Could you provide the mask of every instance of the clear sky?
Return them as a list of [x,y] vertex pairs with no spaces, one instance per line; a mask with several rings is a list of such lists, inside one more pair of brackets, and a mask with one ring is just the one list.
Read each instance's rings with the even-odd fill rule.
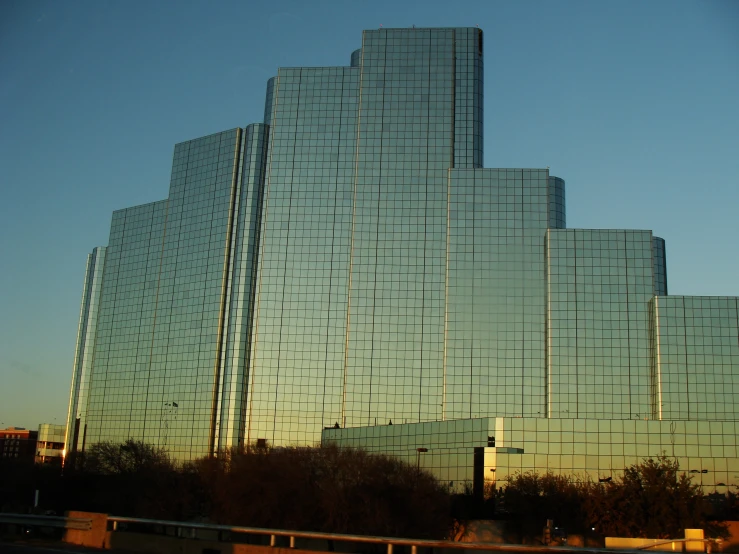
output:
[[112,210],[166,198],[174,143],[262,120],[266,80],[281,66],[348,66],[351,51],[361,46],[361,30],[380,27],[480,26],[485,32],[485,167],[545,167],[566,180],[568,227],[651,229],[666,240],[670,294],[739,296],[739,1],[552,1],[326,0],[127,2],[3,0],[0,4],[0,351],[0,426],[36,427],[40,422],[65,423],[86,256],[94,246],[107,244]]

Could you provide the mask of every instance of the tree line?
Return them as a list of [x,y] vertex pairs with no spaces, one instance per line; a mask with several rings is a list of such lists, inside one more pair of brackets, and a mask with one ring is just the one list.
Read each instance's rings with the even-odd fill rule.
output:
[[[128,440],[123,443],[106,442],[92,445],[85,453],[67,461],[63,470],[41,467],[29,468],[15,479],[4,479],[0,485],[0,502],[4,511],[20,511],[32,496],[32,488],[40,488],[43,508],[61,512],[71,509],[153,519],[197,521],[254,527],[426,538],[443,538],[447,537],[450,512],[450,494],[431,474],[395,458],[335,447],[255,447],[221,452],[217,457],[204,458],[178,465],[172,461],[164,450],[135,440]],[[2,502],[3,498],[13,499],[17,502]]]
[[594,482],[557,474],[517,473],[501,486],[488,483],[485,498],[475,498],[471,487],[467,494],[455,495],[428,472],[392,457],[336,447],[256,447],[222,452],[216,457],[175,464],[165,450],[132,439],[121,443],[104,442],[91,446],[84,454],[68,459],[63,470],[46,466],[14,464],[8,460],[0,460],[0,511],[24,512],[32,505],[34,490],[40,490],[40,509],[54,511],[79,510],[146,518],[326,532],[437,539],[449,538],[465,519],[503,519],[507,542],[537,542],[547,518],[570,533],[587,535],[667,538],[682,537],[684,528],[704,528],[713,536],[725,535],[726,529],[711,519],[728,519],[739,516],[739,503],[734,491],[721,496],[721,503],[710,504],[699,488],[670,458],[644,459],[608,482]]
[[504,487],[495,492],[497,516],[508,520],[508,531],[527,537],[541,536],[543,523],[549,518],[569,533],[583,535],[654,538],[682,538],[686,528],[704,528],[708,537],[727,537],[727,527],[720,521],[736,518],[739,514],[738,495],[731,491],[724,494],[703,495],[700,486],[693,484],[691,476],[681,471],[677,462],[666,457],[645,459],[625,469],[621,475],[596,482],[573,475],[541,474],[530,472],[515,474]]

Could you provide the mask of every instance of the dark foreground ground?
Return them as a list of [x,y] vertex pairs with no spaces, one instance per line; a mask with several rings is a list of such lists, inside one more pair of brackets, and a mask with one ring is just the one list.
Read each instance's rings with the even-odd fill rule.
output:
[[106,550],[90,548],[67,544],[59,541],[36,539],[31,539],[27,540],[0,540],[0,553],[5,554],[73,554],[77,553],[82,554],[134,554],[131,552],[117,549],[115,550]]

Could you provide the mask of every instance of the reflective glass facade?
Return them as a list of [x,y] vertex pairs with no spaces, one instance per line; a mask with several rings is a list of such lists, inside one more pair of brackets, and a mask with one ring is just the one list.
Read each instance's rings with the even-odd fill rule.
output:
[[563,182],[555,183],[546,170],[512,169],[451,170],[450,176],[445,358],[444,419],[478,417],[496,414],[504,415],[544,417],[546,384],[544,348],[546,301],[544,251],[545,234],[549,225],[564,225],[564,209],[558,198],[563,191]]
[[[739,369],[736,347],[736,299],[695,299],[667,296],[665,241],[648,231],[566,229],[565,182],[545,169],[483,169],[483,31],[466,29],[383,29],[364,32],[361,47],[350,54],[347,67],[282,68],[267,82],[263,121],[176,145],[168,199],[114,212],[108,249],[96,249],[87,271],[71,397],[68,439],[79,447],[103,440],[137,439],[161,446],[182,461],[262,439],[276,445],[317,443],[320,439],[343,442],[373,436],[372,447],[393,449],[396,433],[418,434],[442,448],[473,448],[474,467],[560,467],[564,470],[602,470],[605,458],[592,462],[560,457],[590,454],[550,450],[546,444],[590,444],[556,435],[605,421],[621,435],[598,435],[597,456],[628,456],[607,451],[609,437],[625,446],[634,434],[623,426],[660,420],[735,420],[733,393]],[[474,451],[485,446],[454,434],[498,429],[518,430],[518,421],[536,427],[536,445],[503,444],[511,450]],[[441,458],[435,467],[466,467],[461,458]],[[675,425],[675,445],[694,431]],[[513,459],[488,463],[490,452]]]
[[482,41],[479,29],[391,29],[364,32],[362,48],[351,54],[351,68],[283,68],[268,84],[265,120],[271,126],[270,153],[267,161],[258,283],[245,441],[264,438],[278,444],[318,442],[323,425],[365,425],[387,420],[416,421],[441,419],[444,411],[445,341],[451,177],[450,167],[480,168],[482,157]]
[[[87,444],[107,440],[120,441],[130,437],[167,448],[175,457],[186,458],[208,452],[216,442],[221,421],[216,421],[229,350],[224,347],[234,272],[239,279],[251,280],[248,250],[233,257],[234,228],[243,234],[252,232],[249,193],[241,185],[242,165],[245,142],[241,128],[178,144],[175,148],[170,194],[167,200],[114,212],[104,272],[88,408]],[[239,317],[238,304],[232,311],[235,319]],[[237,198],[243,211],[236,212]],[[250,291],[236,290],[248,296]]]
[[626,419],[651,417],[649,379],[650,375],[649,324],[650,317],[648,305],[655,288],[652,235],[649,231],[592,230],[548,230],[546,245],[548,290],[547,353],[548,413],[550,417],[573,418]]
[[[446,241],[448,169],[456,158],[471,166],[474,162],[473,134],[468,131],[463,138],[472,142],[456,143],[455,115],[473,118],[476,43],[469,43],[466,32],[459,43],[462,63],[456,67],[454,29],[436,29],[415,33],[411,30],[365,33],[361,62],[362,85],[359,119],[358,167],[355,190],[347,338],[345,402],[343,413],[346,426],[365,425],[393,418],[414,421],[439,418],[443,372],[444,288]],[[460,96],[455,95],[455,83],[458,79]]]
[[657,296],[650,302],[654,320],[654,369],[658,403],[656,407],[659,419],[676,420],[699,420],[704,421],[739,420],[739,299],[732,297],[707,297]]
[[248,442],[261,438],[274,442],[314,442],[317,431],[330,422],[340,421],[345,347],[353,191],[356,166],[359,70],[346,68],[282,68],[269,83],[266,112],[270,133],[265,175],[253,339],[251,346],[244,439]]
[[667,284],[666,252],[666,248],[664,239],[657,237],[653,237],[654,273],[654,295],[668,295]]
[[235,226],[229,249],[230,262],[225,289],[228,294],[224,319],[225,331],[221,362],[223,369],[216,387],[216,404],[213,408],[215,416],[211,422],[213,429],[214,448],[223,448],[241,444],[245,430],[246,395],[248,387],[249,357],[253,327],[258,256],[264,176],[268,147],[269,127],[263,124],[252,124],[245,129],[238,170],[240,177],[237,183],[233,220]]
[[94,352],[98,315],[98,311],[102,289],[102,278],[106,251],[106,247],[97,247],[88,255],[83,290],[78,328],[67,421],[64,442],[69,453],[82,450],[86,434],[88,397]]
[[693,483],[704,486],[706,492],[726,492],[728,487],[739,486],[739,421],[714,422],[682,421],[515,418],[482,418],[472,419],[345,429],[326,429],[323,433],[324,442],[391,454],[432,472],[453,491],[462,492],[466,485],[474,484],[481,491],[483,482],[504,484],[514,473],[531,471],[574,474],[583,479],[597,480],[617,477],[628,467],[648,457],[667,456],[677,461],[682,471],[694,475]]
[[[99,307],[93,367],[90,383],[87,417],[86,444],[140,434],[131,432],[131,424],[142,423],[141,408],[146,406],[146,390],[141,391],[141,385],[147,381],[152,353],[152,339],[155,313],[156,291],[159,274],[164,226],[167,205],[165,201],[114,212],[103,277],[104,284]],[[143,398],[136,396],[140,391],[144,393]]]

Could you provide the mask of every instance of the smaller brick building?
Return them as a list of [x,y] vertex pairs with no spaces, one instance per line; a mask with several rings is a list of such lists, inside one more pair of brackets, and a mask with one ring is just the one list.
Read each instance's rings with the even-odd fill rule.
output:
[[19,427],[9,427],[0,431],[0,457],[5,458],[13,458],[26,461],[30,463],[34,462],[38,432]]

